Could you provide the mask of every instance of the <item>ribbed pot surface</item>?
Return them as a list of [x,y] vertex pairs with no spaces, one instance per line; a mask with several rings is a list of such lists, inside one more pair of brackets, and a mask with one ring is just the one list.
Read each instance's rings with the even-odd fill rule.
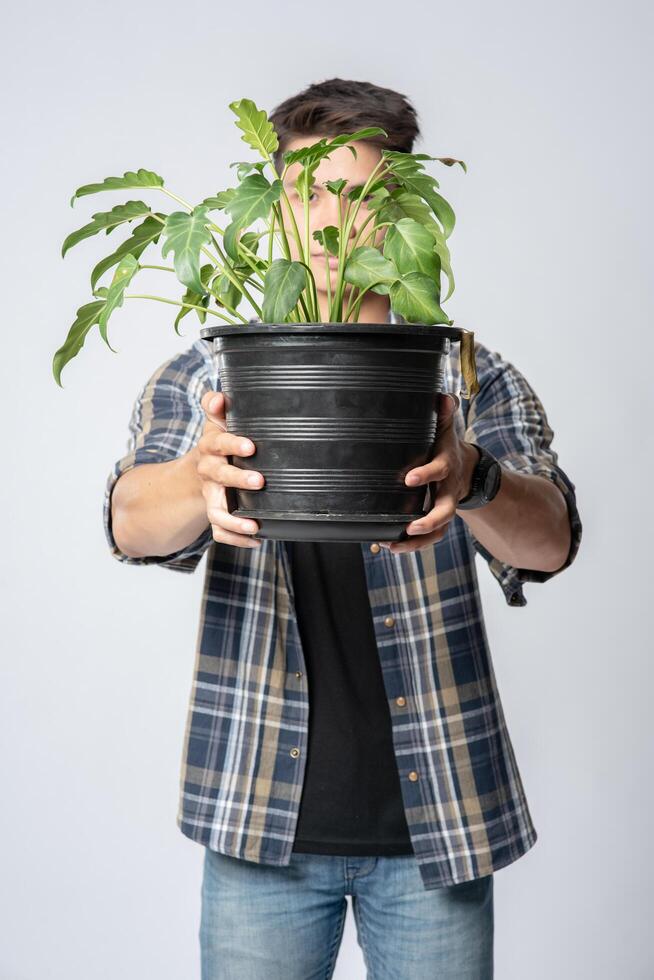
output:
[[404,526],[423,515],[427,487],[409,488],[403,483],[407,471],[430,460],[437,428],[438,394],[444,390],[444,365],[453,339],[459,339],[460,330],[450,327],[407,324],[267,324],[258,322],[241,326],[205,327],[200,336],[212,340],[225,402],[227,430],[252,439],[256,451],[247,457],[231,456],[228,461],[239,468],[261,471],[266,481],[261,489],[228,488],[228,507],[233,514],[258,520],[258,537],[285,540],[348,541],[398,540],[405,537]]

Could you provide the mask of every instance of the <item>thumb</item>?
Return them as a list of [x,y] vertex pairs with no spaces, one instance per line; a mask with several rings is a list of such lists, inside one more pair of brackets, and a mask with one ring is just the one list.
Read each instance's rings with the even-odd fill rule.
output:
[[222,392],[209,391],[201,398],[201,405],[204,411],[209,415],[213,415],[224,419],[224,396]]
[[447,419],[453,416],[459,407],[460,403],[459,397],[455,394],[450,392],[441,394],[441,404],[440,406],[441,414],[444,414]]

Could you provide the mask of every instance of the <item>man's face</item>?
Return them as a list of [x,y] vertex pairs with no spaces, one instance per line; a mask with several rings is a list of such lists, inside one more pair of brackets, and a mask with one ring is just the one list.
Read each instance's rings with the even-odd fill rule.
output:
[[[349,148],[344,146],[331,150],[329,158],[323,158],[313,174],[314,186],[308,200],[309,217],[311,265],[318,293],[326,293],[328,274],[331,288],[335,289],[337,278],[337,256],[329,258],[329,274],[327,271],[323,246],[313,238],[313,231],[330,226],[339,227],[339,210],[338,197],[327,189],[323,182],[343,179],[347,182],[341,195],[341,209],[344,217],[347,205],[346,194],[357,186],[364,185],[381,158],[381,150],[365,141],[356,141],[352,144],[357,152],[356,160]],[[304,248],[305,239],[304,224],[304,204],[295,187],[295,181],[302,171],[301,163],[294,163],[288,169],[284,179],[284,187],[291,206]],[[353,242],[366,219],[371,217],[356,245],[380,246],[385,234],[386,228],[378,230],[374,239],[365,240],[373,233],[374,217],[363,200],[359,209],[346,247],[348,251],[352,248]],[[281,203],[292,259],[299,259],[299,253],[286,203],[282,198]],[[320,135],[292,139],[285,149],[292,150],[313,144],[320,139]],[[346,287],[345,296],[349,293],[351,287]]]

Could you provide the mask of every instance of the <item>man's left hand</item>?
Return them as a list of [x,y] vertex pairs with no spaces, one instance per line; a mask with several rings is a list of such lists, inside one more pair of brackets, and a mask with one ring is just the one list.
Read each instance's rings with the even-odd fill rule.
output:
[[431,482],[437,482],[437,498],[433,509],[419,519],[407,525],[406,530],[409,535],[415,536],[415,540],[406,540],[399,542],[378,542],[393,552],[413,551],[426,547],[441,539],[447,531],[449,523],[455,516],[458,501],[468,494],[474,469],[479,457],[478,451],[471,444],[459,439],[455,432],[453,422],[460,403],[459,397],[452,393],[440,395],[434,456],[429,462],[408,472],[405,478],[407,486],[426,485]]

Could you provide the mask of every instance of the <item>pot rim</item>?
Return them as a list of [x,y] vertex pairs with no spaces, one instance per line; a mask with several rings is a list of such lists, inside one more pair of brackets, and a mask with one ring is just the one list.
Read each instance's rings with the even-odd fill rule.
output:
[[467,331],[463,328],[443,324],[383,323],[354,323],[332,322],[310,323],[289,323],[279,324],[257,322],[239,325],[220,324],[202,328],[200,334],[201,339],[210,340],[223,336],[269,334],[366,334],[380,333],[397,335],[422,336],[438,334],[451,340],[459,341]]

